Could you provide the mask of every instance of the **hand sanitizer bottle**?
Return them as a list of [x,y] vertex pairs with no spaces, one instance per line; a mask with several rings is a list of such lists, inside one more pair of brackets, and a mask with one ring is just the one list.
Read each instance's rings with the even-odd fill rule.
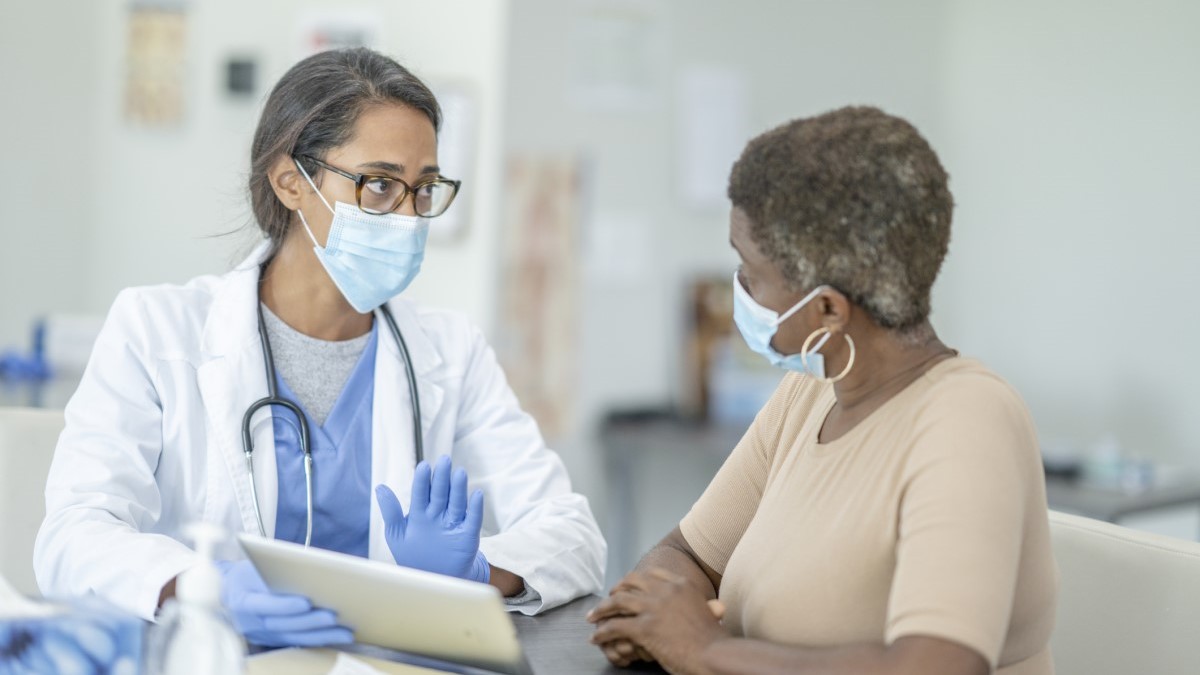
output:
[[188,531],[202,559],[200,563],[182,573],[177,582],[176,597],[167,601],[159,615],[158,623],[151,628],[148,638],[146,672],[150,675],[235,675],[244,671],[245,643],[234,627],[221,604],[221,575],[214,563],[214,548],[224,537],[224,532],[212,524],[198,523],[191,526]]

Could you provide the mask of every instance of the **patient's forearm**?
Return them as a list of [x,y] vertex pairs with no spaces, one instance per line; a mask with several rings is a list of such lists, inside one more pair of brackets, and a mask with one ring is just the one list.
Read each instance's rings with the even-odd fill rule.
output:
[[635,569],[641,571],[657,568],[662,568],[685,577],[694,584],[711,599],[716,598],[720,584],[721,576],[702,562],[691,548],[677,527],[641,559]]

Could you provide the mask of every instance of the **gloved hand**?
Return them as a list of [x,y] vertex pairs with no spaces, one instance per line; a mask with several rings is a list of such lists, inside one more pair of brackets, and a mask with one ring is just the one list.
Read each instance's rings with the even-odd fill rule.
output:
[[233,619],[236,627],[251,644],[274,647],[299,646],[305,647],[352,643],[354,639],[350,629],[338,624],[336,616],[331,610],[314,608],[307,598],[299,595],[279,594],[270,591],[250,561],[243,560],[234,562],[220,560],[216,564],[222,574],[222,603]]
[[490,566],[479,548],[483,511],[483,494],[477,490],[467,498],[467,473],[462,469],[452,470],[450,458],[442,456],[432,471],[426,462],[419,463],[414,473],[410,511],[406,517],[394,492],[385,485],[376,486],[376,496],[385,525],[385,539],[398,565],[485,583],[490,580]]

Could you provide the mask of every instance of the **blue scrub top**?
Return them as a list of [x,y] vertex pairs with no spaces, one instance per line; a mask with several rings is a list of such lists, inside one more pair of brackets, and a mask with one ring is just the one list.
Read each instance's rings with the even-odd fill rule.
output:
[[[314,508],[312,546],[363,557],[368,556],[371,497],[372,413],[377,337],[377,321],[362,354],[322,427],[306,412],[314,463],[313,476]],[[304,544],[307,505],[303,455],[299,442],[299,432],[294,414],[278,405],[272,410],[278,480],[278,498],[275,538]],[[297,399],[281,376],[277,375],[280,396],[297,403]]]

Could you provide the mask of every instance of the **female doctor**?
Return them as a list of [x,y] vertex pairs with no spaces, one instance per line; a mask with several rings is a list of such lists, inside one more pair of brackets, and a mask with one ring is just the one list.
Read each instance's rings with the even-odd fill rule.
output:
[[[35,545],[35,568],[42,591],[49,596],[98,595],[149,620],[173,591],[175,578],[197,561],[185,542],[185,525],[197,521],[493,584],[514,608],[529,615],[601,589],[605,545],[585,498],[573,492],[561,460],[544,445],[535,421],[521,410],[483,336],[460,315],[396,299],[419,271],[430,220],[446,211],[460,184],[439,174],[437,156],[438,102],[422,82],[398,63],[369,49],[324,52],[295,64],[270,93],[253,140],[249,186],[254,215],[266,239],[242,265],[221,276],[203,276],[183,285],[130,288],[117,295],[77,392],[69,403],[46,489],[47,514]],[[248,640],[263,645],[307,645],[350,641],[350,632],[302,597],[271,594],[246,560],[224,562],[224,602]]]

